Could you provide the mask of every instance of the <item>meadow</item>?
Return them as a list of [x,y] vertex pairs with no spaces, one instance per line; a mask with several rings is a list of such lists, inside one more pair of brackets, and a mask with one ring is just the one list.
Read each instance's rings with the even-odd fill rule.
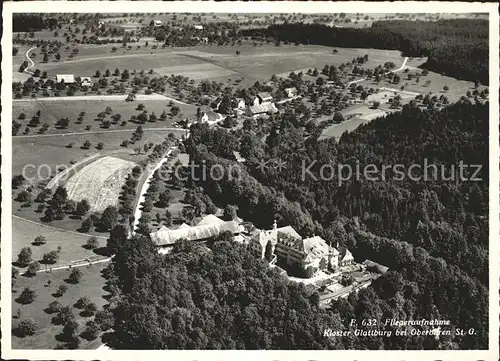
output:
[[[12,217],[12,261],[15,262],[21,249],[25,247],[30,247],[32,251],[32,257],[34,261],[40,261],[45,253],[57,250],[58,246],[62,246],[59,255],[59,259],[56,263],[46,266],[51,267],[69,264],[72,261],[79,260],[83,260],[89,257],[97,257],[94,252],[83,247],[91,235],[80,234],[59,229],[42,224],[37,224],[25,219],[16,217]],[[32,243],[38,235],[43,235],[47,241],[44,245],[33,246]],[[106,238],[98,238],[100,248],[106,245]],[[44,264],[41,269],[45,269]]]
[[[101,272],[108,264],[103,264],[96,264],[89,267],[80,267],[83,276],[79,284],[71,284],[65,281],[71,272],[67,269],[59,270],[49,273],[40,273],[33,277],[18,276],[16,283],[16,293],[13,293],[12,302],[12,314],[16,315],[17,309],[21,311],[19,320],[13,317],[13,328],[19,322],[25,319],[31,318],[36,322],[38,329],[34,335],[23,338],[12,335],[12,349],[54,349],[61,344],[56,338],[62,331],[63,325],[52,325],[52,318],[57,314],[49,314],[46,310],[50,303],[57,300],[64,306],[71,306],[79,326],[78,334],[84,331],[86,322],[94,317],[84,317],[79,309],[73,306],[81,297],[86,296],[100,309],[108,302],[102,297],[108,293],[102,289],[105,281],[102,277]],[[32,304],[23,305],[15,301],[20,293],[25,287],[29,287],[36,292],[36,299]],[[100,343],[98,339],[90,342],[80,337],[80,348],[97,347]],[[54,297],[57,288],[63,284],[69,287],[63,297]]]
[[[186,133],[182,128],[178,130],[168,129],[163,130],[154,128],[145,128],[142,139],[127,148],[121,147],[120,144],[125,140],[130,140],[134,130],[130,129],[121,131],[102,131],[99,133],[90,133],[59,136],[61,135],[36,136],[26,137],[21,136],[12,138],[12,146],[14,155],[12,169],[13,175],[21,174],[23,168],[27,165],[32,165],[37,169],[43,164],[48,166],[51,170],[55,171],[58,165],[64,165],[68,166],[72,163],[97,153],[106,154],[111,154],[125,159],[139,161],[144,155],[136,155],[133,148],[139,147],[143,147],[145,143],[151,143],[158,144],[165,140],[169,133],[173,133],[179,138]],[[89,140],[91,143],[91,149],[80,149],[85,140]],[[97,149],[96,145],[100,142],[104,143],[104,150]],[[47,170],[41,169],[41,176],[45,178],[48,174]],[[30,177],[34,176],[33,171],[27,168],[27,175]],[[73,148],[68,148],[69,143],[74,143]]]
[[[95,99],[91,100],[78,99],[54,100],[23,100],[13,102],[13,119],[22,124],[20,135],[36,112],[40,110],[40,125],[47,123],[50,127],[46,133],[59,134],[88,131],[87,127],[91,127],[90,131],[100,131],[104,133],[110,130],[135,130],[139,124],[145,129],[150,128],[171,128],[173,122],[196,113],[196,106],[174,103],[179,109],[179,114],[175,116],[169,116],[171,108],[167,99],[149,100],[139,100],[128,102],[113,96],[109,97],[104,96],[99,100]],[[116,125],[111,122],[109,129],[100,129],[101,122],[98,118],[98,114],[105,111],[107,107],[111,107],[111,113],[104,118],[111,121],[114,114],[120,114],[121,118]],[[156,122],[148,122],[141,124],[131,121],[131,117],[140,115],[144,110],[137,110],[138,104],[143,104],[148,116],[154,112],[158,119]],[[67,129],[57,129],[56,122],[66,117],[70,120]],[[159,119],[164,110],[167,114],[167,119],[163,121]],[[82,122],[77,122],[80,112],[85,112]],[[19,119],[21,112],[27,116],[23,121]],[[34,134],[38,128],[32,128],[29,134]],[[122,125],[123,120],[127,124]]]
[[[187,76],[196,80],[209,79],[218,79],[225,76],[241,76],[256,81],[266,81],[274,74],[288,74],[293,71],[306,71],[310,68],[322,69],[326,64],[337,65],[350,61],[355,57],[369,54],[369,59],[365,66],[373,67],[388,61],[392,61],[397,64],[401,64],[403,60],[400,52],[374,49],[335,48],[339,51],[333,55],[333,48],[324,46],[312,45],[284,45],[276,46],[271,43],[255,43],[251,41],[243,41],[241,45],[230,46],[200,45],[194,47],[160,48],[154,50],[150,48],[155,42],[149,39],[149,48],[144,48],[145,40],[132,45],[132,49],[121,48],[121,44],[92,46],[88,45],[77,46],[80,51],[75,59],[68,61],[50,62],[45,64],[37,63],[35,67],[47,71],[49,75],[64,74],[69,73],[78,76],[93,76],[96,70],[104,71],[110,67],[109,60],[113,58],[112,72],[115,68],[141,71],[153,69],[156,74],[163,75],[173,74]],[[117,47],[116,53],[111,51],[112,47]],[[238,50],[240,55],[235,55]]]

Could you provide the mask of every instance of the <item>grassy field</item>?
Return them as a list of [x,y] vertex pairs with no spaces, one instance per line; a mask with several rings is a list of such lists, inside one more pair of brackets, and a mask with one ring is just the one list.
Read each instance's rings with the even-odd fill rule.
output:
[[[101,276],[101,272],[108,264],[98,264],[90,267],[80,267],[83,277],[79,284],[70,284],[65,281],[70,273],[67,269],[55,271],[51,273],[41,273],[32,278],[19,276],[16,283],[16,292],[12,298],[12,307],[14,316],[19,308],[22,316],[18,319],[13,319],[13,328],[19,322],[28,318],[34,319],[39,329],[34,335],[21,338],[12,335],[12,349],[55,349],[60,343],[55,337],[62,332],[63,325],[53,325],[51,321],[55,314],[48,314],[45,310],[51,302],[57,300],[64,306],[72,306],[83,296],[89,297],[100,309],[107,303],[103,297],[106,293],[102,288],[105,281]],[[25,306],[14,301],[25,287],[29,287],[36,292],[36,300],[32,303]],[[85,323],[93,318],[80,316],[81,310],[73,307],[73,311],[80,326],[79,334],[85,329]],[[52,295],[60,284],[68,285],[68,289],[64,296],[57,298]],[[80,338],[80,349],[96,343]],[[49,279],[51,284],[47,286]]]
[[[95,257],[96,255],[93,251],[85,249],[83,246],[91,236],[89,235],[71,233],[42,225],[33,223],[24,219],[12,217],[12,259],[14,263],[17,259],[17,256],[23,247],[31,247],[33,260],[40,261],[43,255],[48,252],[57,250],[58,245],[62,247],[58,262],[50,266],[66,265],[72,261],[85,259],[89,257]],[[31,244],[38,235],[42,235],[46,238],[47,243],[43,245],[37,246]],[[106,239],[98,238],[99,246],[102,247],[106,245]]]
[[19,81],[23,82],[27,80],[30,76],[29,74],[25,73],[21,73],[18,71],[20,66],[26,59],[25,55],[26,51],[31,47],[27,46],[23,46],[13,45],[18,49],[18,53],[14,56],[13,57],[12,77],[12,81]]
[[[128,160],[140,160],[143,155],[135,155],[133,148],[138,147],[143,147],[144,144],[151,142],[155,144],[161,143],[167,137],[169,133],[173,133],[179,138],[185,134],[185,130],[181,129],[177,130],[161,130],[157,129],[149,130],[145,128],[143,138],[127,148],[120,147],[121,141],[130,139],[134,131],[133,129],[115,132],[111,131],[94,134],[84,134],[66,135],[63,137],[57,135],[49,136],[19,137],[13,137],[12,141],[13,155],[13,175],[21,174],[23,168],[27,165],[33,165],[37,170],[41,164],[46,164],[51,170],[56,171],[58,165],[65,165],[69,166],[72,161],[75,162],[92,155],[98,153],[106,154],[110,153]],[[89,140],[92,145],[90,149],[86,150],[80,148],[85,140]],[[105,147],[102,151],[95,148],[98,142],[103,142]],[[49,171],[40,168],[41,176],[46,178]],[[27,169],[27,175],[31,177],[36,175],[32,169]],[[74,143],[73,148],[67,148],[68,143]],[[43,154],[43,158],[39,156]]]
[[[76,47],[81,50],[77,57],[70,61],[50,62],[46,64],[37,63],[35,67],[45,70],[51,75],[66,73],[70,73],[76,76],[92,76],[98,68],[102,72],[110,67],[109,59],[113,59],[113,69],[146,70],[152,69],[157,73],[162,75],[177,74],[184,75],[196,80],[218,78],[228,76],[240,76],[260,81],[267,80],[274,74],[283,74],[315,67],[322,68],[327,64],[338,65],[342,63],[351,61],[353,57],[369,54],[369,60],[366,66],[372,67],[390,60],[397,64],[402,62],[403,58],[398,51],[392,51],[372,49],[349,49],[337,48],[338,54],[332,54],[333,47],[310,45],[282,45],[277,47],[273,44],[266,44],[254,46],[252,42],[245,41],[240,45],[230,46],[200,45],[195,47],[169,48],[152,50],[151,46],[155,43],[150,41],[150,48],[145,48],[143,42],[139,43],[141,48],[137,49],[138,44],[134,44],[131,50],[124,49],[117,45],[109,45],[93,46],[85,45]],[[110,51],[114,46],[119,47],[115,54]],[[237,51],[241,52],[239,56],[235,55]]]
[[[105,133],[86,135],[72,135],[65,136],[63,141],[57,136],[26,138],[14,138],[13,143],[13,175],[21,174],[24,166],[30,164],[34,166],[25,173],[27,177],[34,178],[35,182],[49,179],[49,167],[54,173],[59,164],[69,166],[71,161],[79,161],[93,154],[108,155],[130,161],[137,162],[145,157],[144,153],[137,155],[131,147],[142,146],[146,143],[152,142],[156,144],[161,143],[171,131],[146,130],[141,141],[128,148],[119,147],[122,140],[130,138],[132,131],[115,133]],[[34,203],[31,207],[22,208],[19,202],[13,200],[13,214],[20,217],[39,223],[44,214],[35,212],[38,204]],[[75,231],[80,228],[82,220],[67,217],[63,220],[55,220],[47,225],[71,231]],[[88,150],[79,149],[81,144],[86,139],[90,140],[94,146]],[[94,147],[97,142],[103,142],[106,146],[105,150],[98,150]],[[39,233],[35,234],[29,232],[27,237],[31,243]],[[75,146],[70,149],[65,146],[70,142],[75,142]],[[106,235],[92,230],[88,235]],[[180,137],[185,131],[179,131],[175,134]],[[36,169],[40,169],[40,178],[36,174]],[[14,199],[19,191],[14,191],[13,199]],[[44,154],[43,159],[39,154]],[[40,166],[47,164],[45,168]],[[19,251],[24,245],[19,247]]]
[[[141,125],[144,129],[151,127],[157,128],[164,127],[172,127],[172,122],[183,118],[181,117],[196,115],[196,107],[194,106],[175,103],[180,109],[178,116],[169,117],[171,107],[168,105],[169,101],[165,100],[152,100],[127,102],[123,100],[107,100],[104,98],[101,100],[57,100],[45,101],[42,99],[35,101],[17,101],[13,102],[13,118],[22,123],[21,132],[23,131],[37,111],[40,111],[40,128],[45,122],[50,126],[47,133],[55,133],[59,134],[86,131],[86,127],[91,126],[91,130],[100,130],[105,133],[108,130],[136,129],[139,124],[131,121],[131,116],[138,116],[142,111],[136,110],[140,103],[144,105],[149,117],[154,112],[158,119],[156,122],[147,122]],[[105,120],[110,120],[112,125],[107,129],[100,129],[101,121],[97,119],[98,113],[103,112],[108,106],[112,108],[112,113],[106,116]],[[67,129],[57,129],[55,123],[66,116],[70,121]],[[121,114],[121,120],[116,124],[112,124],[112,116],[115,114]],[[87,112],[80,125],[77,121],[80,112]],[[168,115],[165,121],[158,120],[164,109]],[[26,119],[22,120],[17,119],[22,112],[26,115]],[[36,134],[37,128],[32,128],[29,134]],[[122,121],[127,121],[127,125],[121,125]]]
[[[381,87],[399,89],[402,85],[406,86],[403,90],[416,93],[426,94],[430,92],[434,95],[440,96],[442,94],[448,98],[451,103],[460,99],[460,97],[465,95],[468,90],[473,91],[474,89],[474,83],[470,81],[460,80],[440,74],[431,71],[425,76],[421,76],[419,83],[416,83],[415,76],[412,80],[408,80],[408,74],[420,74],[422,70],[409,65],[409,73],[399,72],[401,79],[400,84],[391,84],[385,81],[382,81],[377,85],[374,81],[368,80],[357,83],[359,85],[376,88],[383,88]],[[446,84],[450,89],[444,92],[443,88]],[[481,86],[477,89],[480,91],[487,87]],[[426,81],[430,81],[430,85],[426,85]]]

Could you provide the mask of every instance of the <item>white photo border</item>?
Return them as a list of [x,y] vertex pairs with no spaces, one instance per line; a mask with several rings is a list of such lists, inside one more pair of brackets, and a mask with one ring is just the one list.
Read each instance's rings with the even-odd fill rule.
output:
[[[316,1],[311,2],[275,1],[242,2],[182,1],[170,2],[148,1],[19,1],[3,3],[3,23],[2,52],[7,55],[2,57],[2,81],[1,146],[2,201],[1,208],[1,262],[1,273],[3,280],[1,284],[1,349],[2,359],[59,360],[163,360],[168,357],[177,360],[235,360],[332,360],[371,360],[382,357],[385,361],[397,360],[499,360],[499,266],[500,260],[499,233],[499,101],[499,16],[497,3],[435,2],[415,2],[409,1],[387,2],[370,2],[352,1],[338,2]],[[11,305],[12,219],[11,185],[12,169],[12,13],[311,13],[341,13],[488,13],[490,34],[489,45],[489,103],[490,107],[489,132],[489,271],[489,349],[474,351],[360,351],[356,350],[338,351],[222,351],[200,350],[185,351],[179,350],[31,350],[12,349],[11,343],[12,309]]]

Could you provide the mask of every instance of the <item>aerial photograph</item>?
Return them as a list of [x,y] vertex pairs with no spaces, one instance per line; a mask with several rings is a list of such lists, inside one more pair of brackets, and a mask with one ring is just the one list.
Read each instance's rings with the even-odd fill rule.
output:
[[489,13],[36,13],[13,13],[12,60],[12,82],[12,173],[6,175],[13,192],[2,197],[12,203],[12,235],[2,241],[11,243],[11,345],[12,350],[484,350],[490,349],[489,266]]

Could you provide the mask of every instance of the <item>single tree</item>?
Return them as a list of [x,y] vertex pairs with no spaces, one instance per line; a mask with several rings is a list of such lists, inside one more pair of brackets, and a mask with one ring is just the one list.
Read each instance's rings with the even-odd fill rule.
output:
[[22,304],[28,304],[32,303],[35,299],[36,298],[36,294],[35,291],[28,287],[26,287],[22,292],[18,298],[17,301]]
[[103,212],[100,221],[101,226],[106,230],[110,230],[117,224],[119,215],[117,208],[114,206],[108,206]]
[[18,336],[22,337],[34,335],[38,328],[37,324],[36,323],[33,319],[29,318],[20,322],[14,330],[14,331]]
[[42,258],[42,262],[46,264],[53,264],[57,262],[59,258],[59,253],[56,251],[51,251],[49,252],[44,254]]
[[87,240],[86,244],[86,248],[89,249],[95,249],[99,247],[99,243],[96,237],[94,236],[93,236]]
[[105,309],[97,312],[94,319],[96,323],[100,326],[101,331],[106,331],[113,327],[114,323],[114,319],[113,315],[109,309]]
[[86,199],[83,199],[77,203],[75,213],[78,216],[82,217],[86,215],[89,211],[90,209],[90,205]]
[[73,268],[68,278],[68,281],[71,283],[75,284],[79,283],[82,277],[82,273],[79,268]]
[[99,324],[95,321],[91,320],[86,323],[86,327],[83,333],[82,332],[82,337],[90,341],[90,340],[94,340],[98,337],[100,330]]
[[54,313],[59,312],[59,311],[61,308],[61,303],[56,300],[55,300],[48,305],[47,312],[51,314]]
[[63,296],[66,292],[68,288],[66,285],[62,284],[58,286],[56,294],[59,296]]
[[22,266],[26,266],[32,262],[32,253],[31,248],[27,247],[23,247],[18,255],[17,263]]
[[40,270],[40,266],[39,262],[35,261],[30,264],[26,273],[29,276],[35,276],[38,271]]
[[45,237],[41,235],[40,235],[36,237],[33,243],[33,245],[37,245],[36,246],[45,244],[47,241]]

